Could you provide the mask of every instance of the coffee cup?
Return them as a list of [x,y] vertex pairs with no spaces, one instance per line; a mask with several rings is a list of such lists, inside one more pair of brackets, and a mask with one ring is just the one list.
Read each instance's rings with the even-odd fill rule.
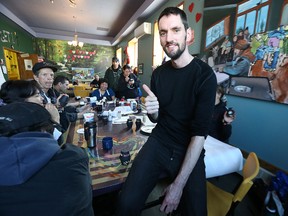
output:
[[85,113],[83,114],[85,121],[86,122],[90,122],[94,121],[94,113]]
[[122,165],[128,165],[130,161],[131,157],[129,151],[122,150],[119,157]]
[[107,151],[112,149],[113,145],[113,138],[111,137],[104,137],[102,140],[102,145],[103,149]]

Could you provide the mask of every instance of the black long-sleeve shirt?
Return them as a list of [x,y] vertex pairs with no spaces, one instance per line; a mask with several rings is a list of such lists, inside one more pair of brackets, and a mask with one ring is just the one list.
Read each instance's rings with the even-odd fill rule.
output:
[[170,60],[153,71],[151,82],[151,89],[158,98],[160,109],[159,108],[158,122],[151,135],[162,142],[167,144],[187,146],[190,142],[192,136],[207,136],[210,128],[211,118],[214,107],[216,91],[216,78],[214,73],[210,66],[205,63],[198,58],[194,58],[188,65],[182,68],[174,68]]
[[229,137],[231,136],[232,132],[232,128],[231,124],[224,124],[223,122],[224,114],[226,110],[226,104],[223,102],[218,103],[220,104],[215,105],[214,110],[214,114],[213,112],[211,127],[209,133],[209,135],[223,142],[228,143],[229,141]]

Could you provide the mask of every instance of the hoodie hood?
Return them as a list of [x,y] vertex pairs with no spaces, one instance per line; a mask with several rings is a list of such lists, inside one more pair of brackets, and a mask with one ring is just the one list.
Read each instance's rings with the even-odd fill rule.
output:
[[33,175],[48,163],[50,160],[57,152],[60,148],[56,140],[51,135],[47,133],[37,132],[23,132],[10,137],[0,137],[0,186],[9,186],[21,184],[25,182]]

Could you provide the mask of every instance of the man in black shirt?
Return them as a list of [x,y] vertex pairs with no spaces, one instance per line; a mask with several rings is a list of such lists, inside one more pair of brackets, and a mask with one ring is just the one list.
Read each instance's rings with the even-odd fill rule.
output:
[[216,79],[215,75],[210,66],[198,59],[193,57],[188,50],[188,45],[193,39],[193,35],[192,31],[188,26],[187,18],[185,13],[177,7],[170,7],[165,9],[160,15],[158,21],[160,40],[161,45],[167,55],[171,60],[166,62],[154,70],[151,79],[151,91],[147,85],[142,86],[148,95],[145,100],[145,104],[150,120],[158,122],[147,141],[135,159],[125,183],[120,194],[116,215],[127,216],[138,216],[149,194],[158,181],[160,176],[164,174],[170,178],[172,183],[165,189],[165,197],[160,209],[167,214],[170,213],[178,208],[182,216],[203,216],[207,215],[206,196],[206,182],[204,158],[205,151],[203,147],[205,139],[208,134],[215,101]]

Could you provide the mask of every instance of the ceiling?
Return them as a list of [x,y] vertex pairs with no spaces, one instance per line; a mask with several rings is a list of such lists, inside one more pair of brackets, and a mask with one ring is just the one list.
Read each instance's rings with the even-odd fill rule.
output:
[[[132,32],[135,28],[141,24],[152,14],[169,0],[24,0],[0,0],[0,12],[15,22],[35,37],[52,39],[67,40],[72,40],[76,30],[80,41],[93,44],[113,46],[120,42],[122,38]],[[242,0],[230,1],[232,0],[205,0],[205,7],[214,7],[225,4],[234,4]],[[75,2],[77,7],[71,7],[71,3]]]

